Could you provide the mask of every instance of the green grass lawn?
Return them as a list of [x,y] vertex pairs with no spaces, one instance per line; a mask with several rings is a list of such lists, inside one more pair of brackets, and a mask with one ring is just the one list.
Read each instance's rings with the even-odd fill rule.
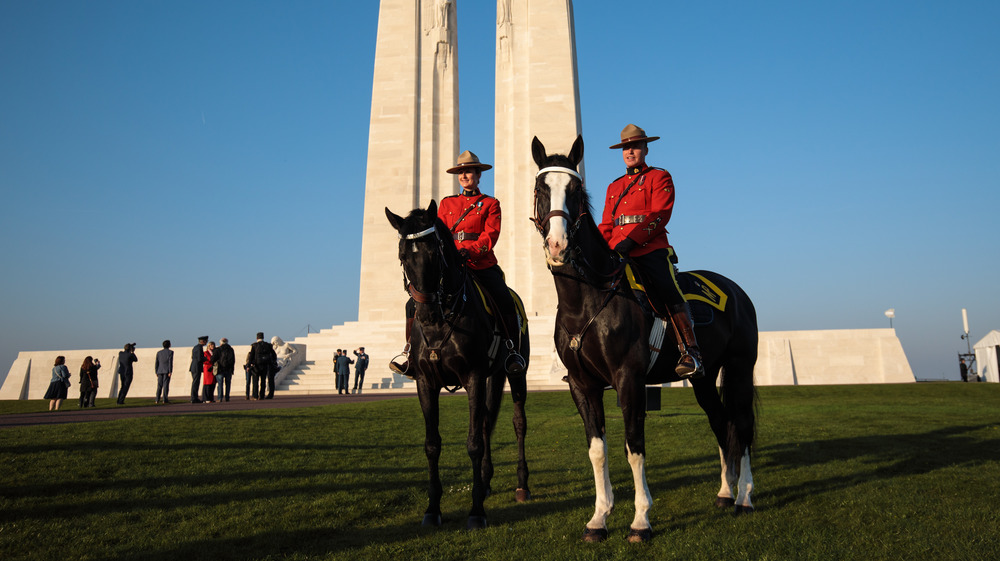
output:
[[[761,388],[758,444],[754,462],[756,514],[737,518],[711,505],[719,485],[718,453],[705,419],[688,389],[663,390],[663,407],[647,418],[648,481],[655,501],[650,516],[655,538],[648,544],[625,543],[633,512],[631,475],[624,454],[622,422],[612,393],[606,394],[610,457],[617,509],[609,520],[610,540],[601,544],[581,544],[580,533],[593,512],[594,485],[581,424],[568,393],[531,393],[528,400],[531,503],[514,503],[516,449],[508,397],[494,439],[496,474],[487,507],[490,528],[472,533],[463,530],[470,501],[470,465],[464,446],[469,408],[463,396],[442,397],[443,528],[421,528],[427,481],[422,419],[416,398],[300,409],[249,411],[0,429],[0,559],[129,559],[176,561],[191,559],[620,559],[930,559],[995,559],[1000,548],[1000,384],[934,384]],[[10,413],[23,405],[3,402],[0,413]]]

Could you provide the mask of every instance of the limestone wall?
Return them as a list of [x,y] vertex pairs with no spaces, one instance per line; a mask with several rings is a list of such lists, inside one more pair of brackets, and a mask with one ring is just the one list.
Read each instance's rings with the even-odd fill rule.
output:
[[[809,385],[832,384],[907,383],[916,381],[894,329],[861,329],[851,330],[760,332],[759,355],[754,377],[758,385]],[[392,391],[415,391],[415,384],[388,372],[387,363],[403,346],[403,321],[381,322],[352,322],[295,340],[295,362],[277,376],[279,384],[284,375],[294,373],[300,362],[307,361],[312,365],[329,370],[335,348],[352,349],[364,345],[372,359],[366,380],[369,386],[383,386]],[[118,384],[115,368],[118,349],[86,350],[20,352],[0,390],[0,399],[41,399],[48,386],[55,356],[64,355],[73,377],[69,395],[71,400],[78,398],[79,367],[87,355],[101,359],[99,398],[117,396]],[[553,354],[552,317],[542,317],[531,321],[532,352],[528,378],[529,390],[566,389],[561,379],[565,372]],[[138,360],[129,397],[150,397],[155,395],[156,378],[153,372],[154,357],[159,348],[136,349]],[[187,372],[190,359],[190,347],[175,349],[175,370],[170,394],[179,400],[189,397],[191,377]],[[238,367],[234,379],[233,395],[242,395],[244,377]],[[243,363],[250,346],[236,346],[237,364]]]
[[[55,358],[60,355],[66,357],[66,364],[71,374],[71,386],[68,393],[68,400],[79,399],[80,366],[87,355],[100,360],[102,366],[98,374],[99,386],[97,398],[117,397],[119,382],[116,372],[117,358],[121,349],[101,349],[96,350],[66,350],[21,352],[11,367],[0,391],[0,399],[41,399],[49,386]],[[155,397],[157,380],[154,370],[156,353],[163,347],[135,349],[138,360],[133,366],[133,381],[127,397]],[[192,378],[189,372],[192,345],[174,349],[174,371],[171,378],[170,391],[171,401],[189,400]],[[245,378],[242,366],[250,349],[249,345],[233,346],[236,357],[236,370],[234,374],[231,396],[244,396]],[[293,345],[297,351],[289,365],[276,375],[276,381],[295,368],[305,357],[305,347]]]

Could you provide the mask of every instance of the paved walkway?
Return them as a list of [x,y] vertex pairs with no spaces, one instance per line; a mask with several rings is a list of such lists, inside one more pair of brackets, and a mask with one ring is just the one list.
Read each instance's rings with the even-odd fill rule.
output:
[[[177,401],[165,405],[133,407],[127,406],[118,407],[114,406],[82,409],[78,408],[74,400],[66,400],[59,411],[43,411],[27,413],[0,415],[0,429],[19,426],[104,421],[128,418],[191,414],[205,414],[217,412],[308,407],[344,403],[357,403],[415,396],[412,392],[396,394],[381,393],[369,395],[322,395],[282,396],[269,400],[253,401],[240,398],[228,402],[195,404]],[[47,407],[47,401],[39,406]]]

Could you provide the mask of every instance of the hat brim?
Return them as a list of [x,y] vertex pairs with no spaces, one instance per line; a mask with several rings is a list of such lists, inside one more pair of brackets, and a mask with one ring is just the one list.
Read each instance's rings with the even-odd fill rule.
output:
[[445,171],[450,174],[459,174],[469,169],[476,169],[480,171],[485,171],[490,169],[493,167],[491,165],[479,163],[471,163],[469,164],[461,165],[450,168]]
[[629,145],[635,144],[652,142],[662,138],[657,136],[652,137],[645,137],[633,139],[610,146],[609,149],[617,149],[622,148]]

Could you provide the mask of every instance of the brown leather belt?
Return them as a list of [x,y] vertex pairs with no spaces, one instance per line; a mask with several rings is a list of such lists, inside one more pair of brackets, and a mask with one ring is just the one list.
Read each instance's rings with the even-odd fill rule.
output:
[[453,238],[457,241],[472,240],[477,240],[480,234],[476,233],[462,232],[458,232],[453,234]]
[[635,224],[643,222],[646,218],[646,215],[622,215],[614,219],[614,225],[617,226],[629,224]]

